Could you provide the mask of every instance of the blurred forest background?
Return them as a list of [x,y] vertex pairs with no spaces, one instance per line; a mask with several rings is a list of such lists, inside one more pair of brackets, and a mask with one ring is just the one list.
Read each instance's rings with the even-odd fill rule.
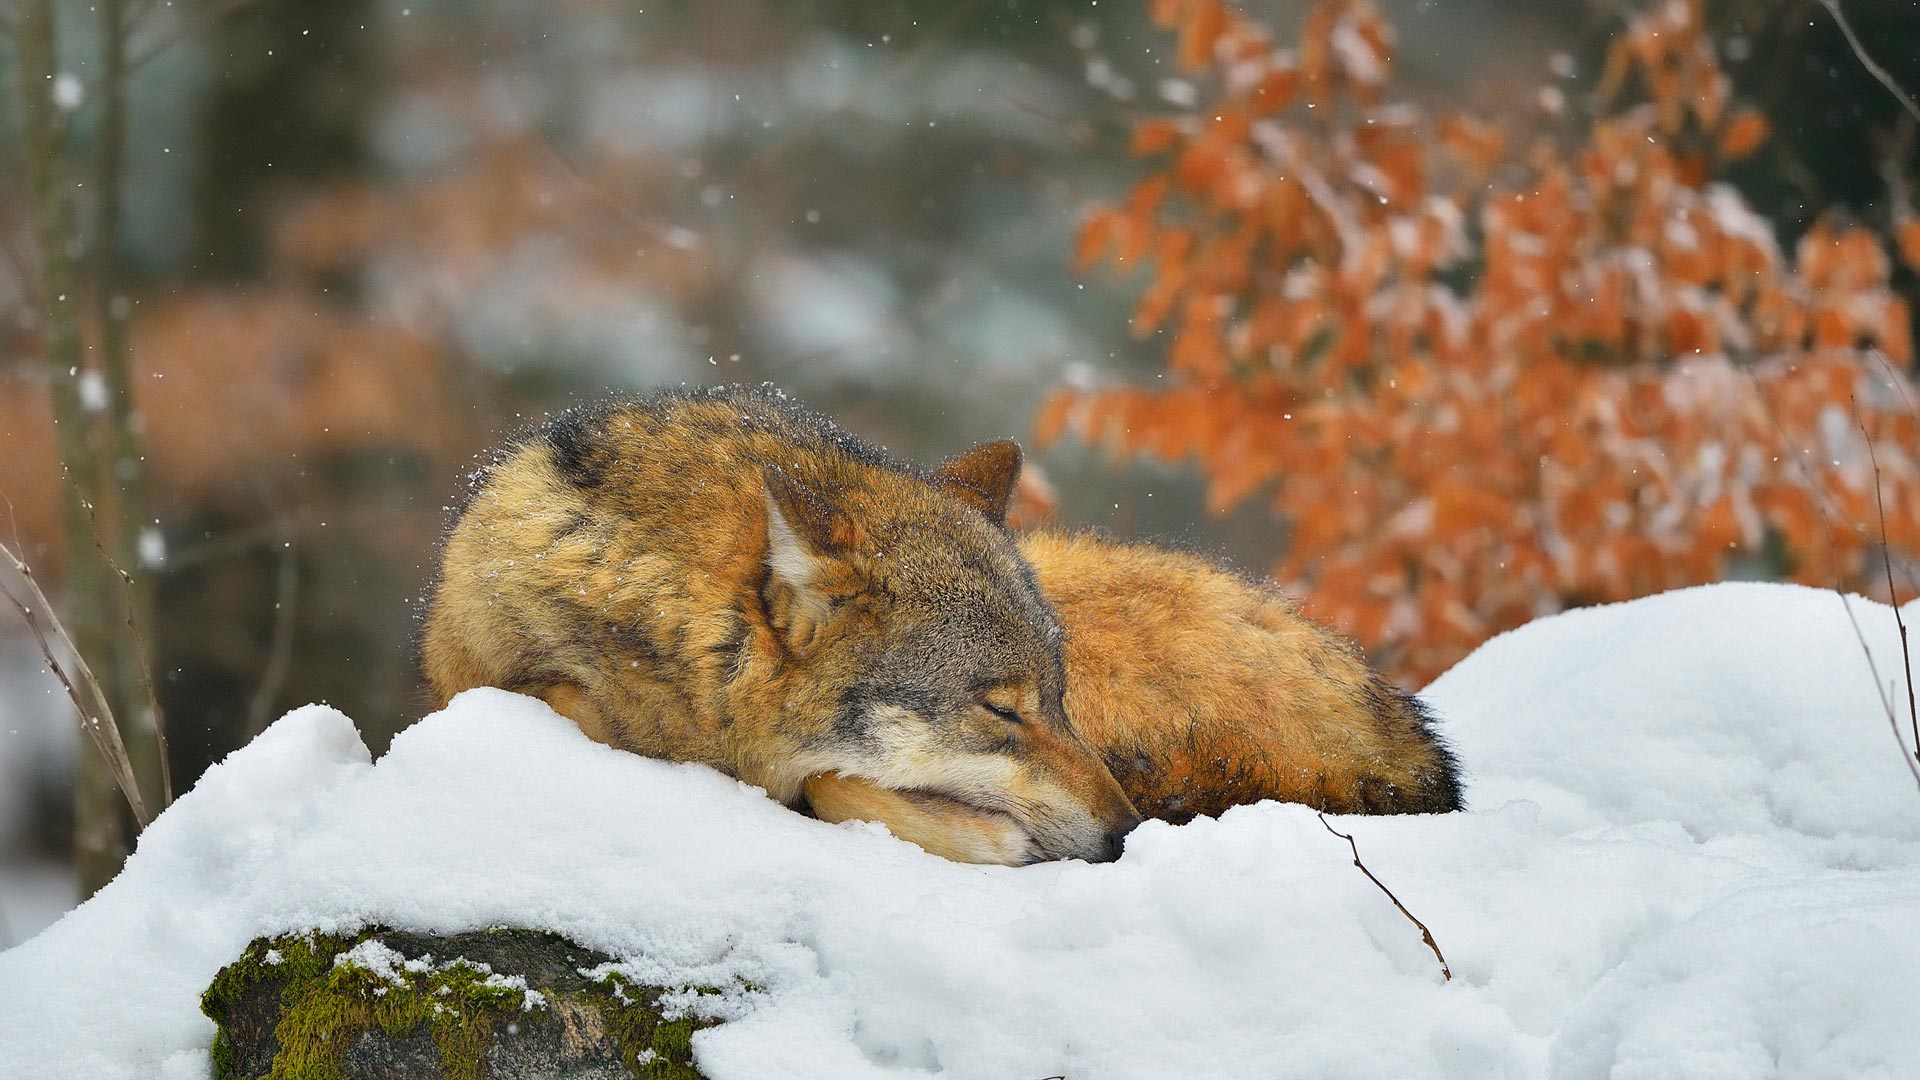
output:
[[[376,751],[422,711],[411,636],[444,510],[477,453],[507,432],[584,396],[669,384],[772,380],[897,453],[929,461],[983,438],[1011,434],[1040,449],[1023,513],[1203,550],[1280,581],[1407,683],[1419,685],[1489,636],[1543,613],[1729,577],[1783,578],[1911,598],[1920,530],[1920,413],[1914,409],[1920,10],[1911,0],[1594,0],[1550,5],[1507,0],[955,0],[942,4],[840,0],[6,0],[0,20],[0,473],[19,548],[98,674],[147,813],[291,706],[325,700],[352,715]],[[0,623],[0,948],[35,931],[113,871],[135,824],[32,638],[10,608]]]

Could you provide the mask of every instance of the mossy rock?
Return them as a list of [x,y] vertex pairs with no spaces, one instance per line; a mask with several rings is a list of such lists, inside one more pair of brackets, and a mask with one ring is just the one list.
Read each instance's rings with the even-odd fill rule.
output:
[[663,1005],[663,989],[640,986],[599,968],[614,959],[550,933],[504,928],[444,936],[372,928],[347,937],[312,934],[256,939],[239,959],[221,970],[202,998],[202,1009],[218,1026],[213,1052],[215,1078],[293,1080],[697,1080],[702,1076],[692,1065],[691,1036],[704,1022]]

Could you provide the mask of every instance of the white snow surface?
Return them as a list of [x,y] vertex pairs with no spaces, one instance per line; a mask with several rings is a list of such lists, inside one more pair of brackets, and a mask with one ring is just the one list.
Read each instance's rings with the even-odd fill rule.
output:
[[[322,706],[297,709],[215,768],[149,829],[120,878],[53,927],[0,956],[0,1077],[204,1077],[213,1028],[196,1003],[214,973],[257,935],[374,923],[444,933],[498,924],[549,928],[626,959],[641,975],[684,984],[752,983],[718,1007],[729,1021],[696,1037],[698,1063],[714,1078],[1550,1077],[1589,1078],[1911,1077],[1920,1052],[1920,801],[1837,595],[1787,585],[1719,585],[1548,618],[1489,642],[1426,692],[1472,776],[1466,814],[1339,820],[1372,870],[1432,929],[1455,973],[1450,984],[1412,926],[1351,864],[1348,849],[1302,807],[1262,803],[1182,826],[1142,825],[1116,864],[1053,863],[1017,869],[947,864],[868,825],[831,826],[805,818],[708,769],[641,759],[591,743],[537,700],[474,690],[407,731],[374,763],[346,717]],[[1857,599],[1852,604],[1887,679],[1900,670],[1890,608]]]

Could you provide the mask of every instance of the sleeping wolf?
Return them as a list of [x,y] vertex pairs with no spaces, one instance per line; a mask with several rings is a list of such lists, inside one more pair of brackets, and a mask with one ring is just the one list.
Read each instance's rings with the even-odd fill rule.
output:
[[[1066,712],[1077,731],[1103,758],[1140,813],[1177,823],[1265,799],[1302,803],[1338,813],[1427,813],[1460,809],[1456,763],[1418,701],[1382,680],[1352,645],[1304,618],[1277,592],[1189,555],[1079,536],[1035,532],[1022,538],[1021,549],[1066,631]],[[813,811],[825,820],[875,820],[933,852],[957,858],[997,845],[1017,851],[1018,835],[957,807],[912,800],[854,778],[829,774],[810,778],[806,789]]]
[[480,473],[444,544],[421,640],[424,670],[438,705],[468,687],[495,686],[540,696],[597,741],[648,756],[709,764],[798,807],[806,777],[831,773],[895,792],[900,804],[950,816],[945,846],[959,858],[1014,863],[1063,858],[1112,860],[1138,817],[1113,775],[1066,721],[1061,628],[1003,522],[1021,458],[1012,442],[986,443],[927,473],[894,461],[772,391],[723,388],[571,410],[511,446]]

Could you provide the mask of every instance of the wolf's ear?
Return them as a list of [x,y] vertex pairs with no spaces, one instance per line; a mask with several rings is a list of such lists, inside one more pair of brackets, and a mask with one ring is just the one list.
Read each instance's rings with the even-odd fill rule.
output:
[[769,467],[765,473],[768,540],[768,578],[763,598],[770,622],[789,652],[803,656],[832,611],[828,581],[847,572],[846,554],[858,537],[853,521],[830,500],[784,470]]
[[942,463],[933,473],[933,478],[942,488],[976,509],[996,524],[1005,524],[1009,504],[1019,479],[1022,462],[1022,451],[1017,443],[1009,438],[982,443]]

